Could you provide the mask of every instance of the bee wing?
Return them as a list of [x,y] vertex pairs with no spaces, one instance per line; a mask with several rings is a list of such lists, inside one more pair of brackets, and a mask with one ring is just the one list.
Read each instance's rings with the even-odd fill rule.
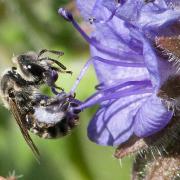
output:
[[29,134],[22,121],[22,117],[23,118],[20,112],[20,111],[17,106],[15,101],[11,99],[9,101],[11,111],[14,116],[17,123],[18,124],[22,134],[29,147],[30,147],[37,160],[40,161],[38,160],[40,155],[40,154],[37,148],[33,142]]

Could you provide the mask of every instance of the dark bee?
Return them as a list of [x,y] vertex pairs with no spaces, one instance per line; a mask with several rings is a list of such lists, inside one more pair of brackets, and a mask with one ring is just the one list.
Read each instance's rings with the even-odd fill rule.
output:
[[[39,89],[41,85],[46,84],[52,88],[56,92],[56,88],[63,90],[59,86],[58,88],[55,83],[58,78],[58,73],[61,72],[71,73],[70,71],[66,71],[66,67],[62,64],[56,60],[48,57],[40,57],[46,52],[50,52],[61,56],[63,52],[46,50],[42,50],[39,54],[31,53],[27,53],[13,58],[13,62],[17,64],[17,68],[13,67],[4,74],[1,79],[0,84],[1,96],[5,106],[11,111],[16,121],[19,126],[23,136],[27,143],[29,145],[36,157],[40,154],[37,148],[34,144],[28,132],[29,131],[34,133],[43,138],[55,138],[66,135],[78,122],[78,115],[79,111],[74,111],[73,107],[78,105],[80,102],[70,95],[68,95],[63,91],[59,93],[54,97],[47,96],[40,93]],[[52,66],[56,63],[59,67]]]

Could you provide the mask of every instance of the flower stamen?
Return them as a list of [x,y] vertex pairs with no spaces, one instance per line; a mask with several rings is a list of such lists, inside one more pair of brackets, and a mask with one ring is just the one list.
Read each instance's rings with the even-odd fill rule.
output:
[[[123,86],[122,84],[102,90],[96,93],[83,102],[84,103],[80,105],[76,108],[78,109],[82,109],[81,110],[96,104],[98,104],[102,102],[107,100],[118,99],[122,97],[134,95],[141,94],[152,93],[152,87],[150,87],[151,82],[150,84],[148,81],[142,82],[144,81],[139,82],[135,82],[135,81],[131,83],[133,84],[137,84],[133,86],[122,90],[120,91],[115,91],[119,88],[123,88]],[[126,84],[125,82],[124,84]]]
[[145,67],[145,64],[143,63],[132,63],[124,62],[113,60],[108,60],[97,56],[93,56],[95,57],[90,58],[85,64],[83,68],[82,68],[80,73],[72,88],[70,92],[70,94],[74,94],[75,91],[79,83],[85,74],[90,65],[94,62],[92,61],[97,61],[107,64],[116,66],[127,67],[132,67],[141,68]]

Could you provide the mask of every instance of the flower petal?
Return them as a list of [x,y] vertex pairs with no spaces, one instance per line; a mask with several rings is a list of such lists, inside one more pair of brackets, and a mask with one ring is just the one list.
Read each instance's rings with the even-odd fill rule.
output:
[[[138,40],[124,24],[122,21],[116,21],[119,19],[115,18],[110,24],[108,23],[102,25],[102,24],[97,25],[96,31],[93,35],[101,44],[101,46],[106,47],[110,52],[110,49],[112,53],[110,53],[98,50],[95,47],[91,46],[91,55],[94,56],[98,56],[104,58],[108,60],[115,60],[121,62],[140,63],[144,63],[142,51],[142,47],[143,45],[140,40]],[[101,84],[102,83],[108,84],[112,82],[114,81],[112,80],[122,80],[122,82],[129,79],[136,80],[139,78],[139,80],[143,79],[147,79],[149,78],[149,74],[146,67],[138,66],[140,67],[124,67],[107,65],[107,64],[96,61],[94,61],[94,66],[96,70],[97,76]]]
[[116,16],[140,28],[145,30],[146,29],[150,30],[151,29],[156,29],[162,26],[172,23],[176,21],[180,18],[180,11],[178,7],[180,4],[176,4],[180,2],[175,1],[161,0],[157,0],[152,3],[145,3],[144,1],[140,0],[128,0],[121,6],[120,6],[116,12]]
[[88,128],[88,135],[91,140],[99,144],[104,145],[109,145],[116,146],[127,140],[133,133],[134,127],[133,128],[134,121],[135,116],[139,108],[143,103],[148,95],[147,94],[141,95],[143,94],[139,95],[135,95],[124,98],[121,98],[112,102],[109,101],[104,104],[101,107],[97,112],[94,117],[91,121]]
[[171,119],[173,115],[173,113],[172,111],[168,111],[167,106],[166,108],[162,101],[162,100],[155,95],[152,95],[152,96],[148,98],[146,102],[141,107],[137,113],[134,123],[134,133],[139,137],[145,137],[153,134],[159,131],[166,126]]
[[94,6],[96,2],[96,0],[91,0],[87,2],[88,1],[80,0],[75,1],[77,2],[77,6],[80,11],[82,16],[83,16],[85,20],[88,20],[92,15],[92,11]]

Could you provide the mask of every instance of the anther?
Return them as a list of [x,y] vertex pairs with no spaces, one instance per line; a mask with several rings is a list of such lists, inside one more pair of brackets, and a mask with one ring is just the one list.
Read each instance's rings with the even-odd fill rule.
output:
[[71,13],[67,10],[63,8],[59,8],[58,10],[58,14],[62,16],[65,20],[70,21],[74,20],[73,19],[73,17]]

